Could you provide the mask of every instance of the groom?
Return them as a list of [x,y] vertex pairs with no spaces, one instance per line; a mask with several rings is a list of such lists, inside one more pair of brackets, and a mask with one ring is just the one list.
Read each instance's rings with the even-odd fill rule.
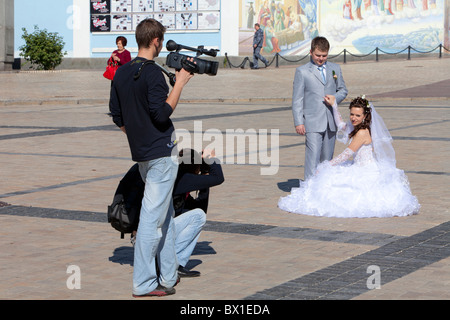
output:
[[312,40],[310,53],[311,57],[310,62],[296,69],[295,77],[293,87],[292,108],[296,132],[301,135],[306,135],[306,144],[304,174],[305,181],[314,174],[317,166],[320,162],[332,159],[334,151],[336,132],[336,127],[331,106],[324,101],[324,97],[329,94],[335,96],[338,104],[344,100],[348,93],[339,65],[327,61],[330,46],[327,39],[319,36]]

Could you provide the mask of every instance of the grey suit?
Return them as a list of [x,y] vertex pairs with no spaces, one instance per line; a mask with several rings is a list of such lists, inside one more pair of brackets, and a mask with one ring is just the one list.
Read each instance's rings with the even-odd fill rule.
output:
[[[345,85],[340,66],[331,62],[326,62],[326,83],[323,82],[322,76],[316,64],[310,62],[296,69],[295,77],[293,87],[292,108],[295,126],[301,125],[305,125],[306,135],[305,171],[304,176],[305,180],[314,174],[316,168],[319,163],[326,160],[331,160],[333,156],[336,131],[336,127],[331,106],[327,106],[324,101],[324,97],[329,94],[334,95],[338,104],[344,100],[347,95],[348,91]],[[335,74],[337,78],[332,77]]]

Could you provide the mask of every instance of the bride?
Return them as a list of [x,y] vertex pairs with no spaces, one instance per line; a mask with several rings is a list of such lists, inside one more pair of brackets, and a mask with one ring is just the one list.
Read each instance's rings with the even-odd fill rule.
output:
[[407,177],[402,170],[396,168],[395,157],[395,152],[392,145],[392,138],[383,121],[374,108],[364,97],[355,98],[350,104],[350,122],[344,122],[341,117],[334,96],[328,94],[325,98],[326,103],[332,106],[335,120],[338,127],[337,140],[346,144],[350,141],[348,146],[341,154],[329,161],[322,162],[317,168],[315,175],[300,184],[300,188],[293,188],[288,196],[279,199],[278,207],[283,210],[294,213],[318,216],[337,217],[381,217],[404,216],[418,213],[420,206],[416,197],[411,194]]

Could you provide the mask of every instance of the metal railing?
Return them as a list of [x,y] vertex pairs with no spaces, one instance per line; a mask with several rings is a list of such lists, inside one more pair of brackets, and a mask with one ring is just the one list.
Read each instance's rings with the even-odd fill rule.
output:
[[[450,49],[447,48],[440,44],[432,50],[426,51],[421,51],[416,49],[409,45],[409,46],[402,50],[397,52],[388,52],[377,47],[369,53],[360,55],[354,54],[344,48],[340,53],[327,57],[331,60],[343,55],[343,63],[347,63],[347,55],[357,58],[363,58],[375,54],[375,61],[379,61],[380,52],[387,55],[395,55],[403,53],[407,50],[407,60],[411,60],[411,53],[412,51],[423,54],[428,54],[438,50],[439,54],[439,58],[443,58],[442,57],[443,50],[450,52]],[[268,66],[272,65],[275,61],[275,67],[278,68],[279,66],[279,60],[280,58],[290,63],[297,63],[307,58],[310,54],[310,53],[298,59],[293,60],[288,58],[284,57],[278,53],[276,53],[268,64]],[[250,67],[253,64],[249,57],[245,57],[241,63],[237,65],[232,64],[226,52],[225,54],[226,64],[231,68],[245,68],[246,63],[249,62]]]

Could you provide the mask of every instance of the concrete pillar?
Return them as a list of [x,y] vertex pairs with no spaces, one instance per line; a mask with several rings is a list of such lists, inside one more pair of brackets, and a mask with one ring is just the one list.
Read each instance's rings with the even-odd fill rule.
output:
[[0,0],[0,71],[12,70],[12,66],[14,61],[14,0]]
[[[450,0],[446,0],[445,2],[444,11],[444,46],[445,48],[450,50]],[[442,52],[444,52],[448,53],[449,52],[445,50]]]

